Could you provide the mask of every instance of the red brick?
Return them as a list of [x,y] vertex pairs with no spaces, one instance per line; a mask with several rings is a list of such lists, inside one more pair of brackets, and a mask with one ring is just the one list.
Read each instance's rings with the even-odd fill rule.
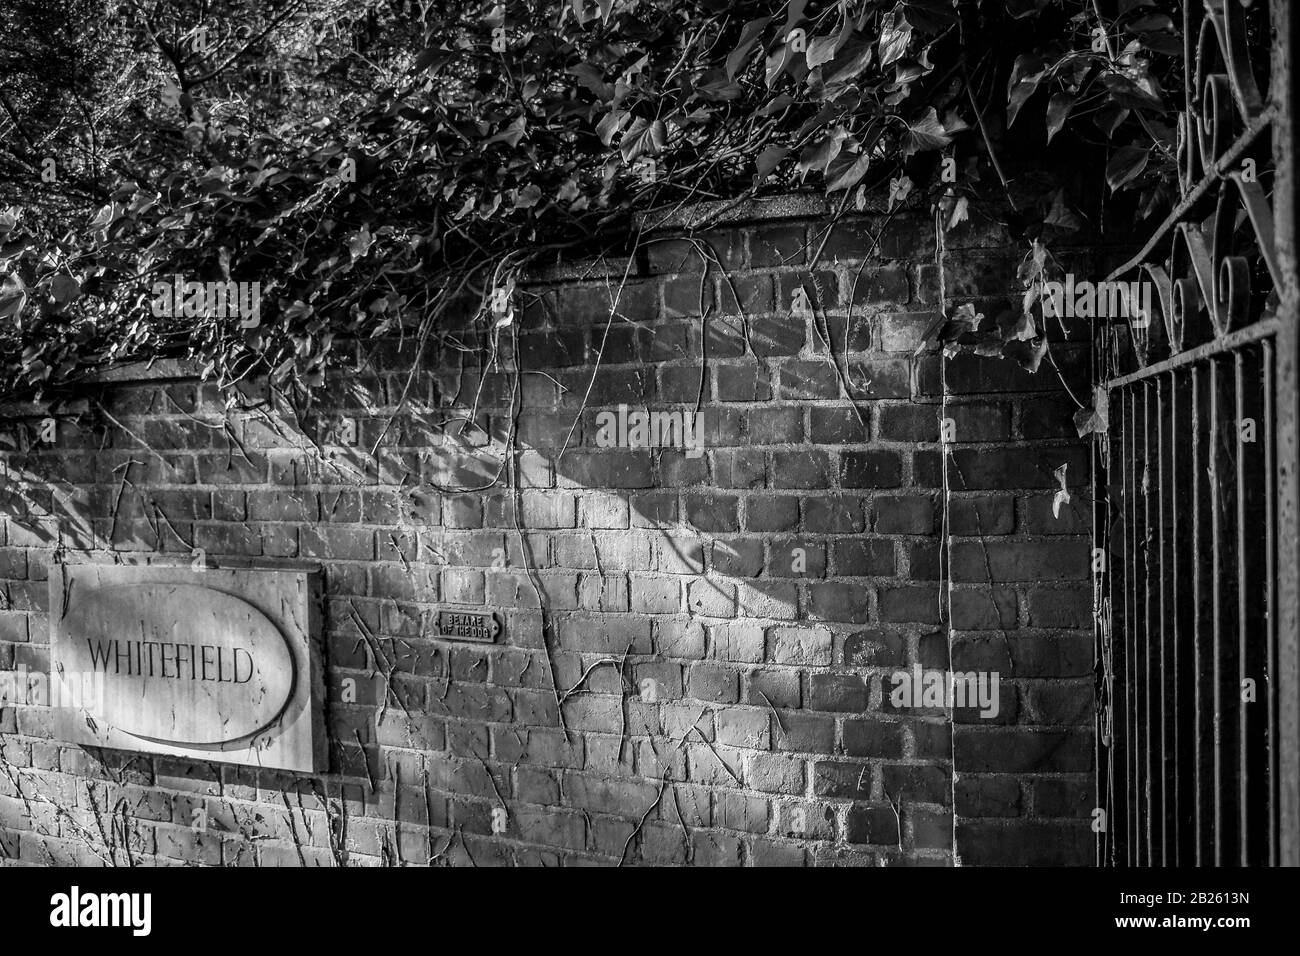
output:
[[807,250],[807,241],[805,227],[801,225],[784,225],[762,228],[751,232],[749,237],[750,251],[749,263],[752,267],[777,266],[793,266],[802,264],[806,260]]
[[855,720],[844,720],[843,728],[844,752],[847,756],[892,759],[900,759],[903,755],[903,723],[868,719]]
[[740,366],[720,366],[716,373],[717,379],[716,394],[719,401],[734,402],[758,402],[770,400],[772,393],[770,372],[764,367],[745,364]]
[[866,623],[869,618],[868,591],[864,586],[837,582],[813,583],[809,588],[811,617],[816,620],[832,621],[847,623]]
[[998,539],[988,541],[956,542],[951,546],[952,579],[959,582],[989,582],[991,574],[992,582],[1087,580],[1091,573],[1091,554],[1087,541],[1072,542]]
[[809,708],[818,711],[860,713],[866,710],[869,700],[868,687],[861,677],[854,674],[814,673],[809,675]]
[[887,451],[852,451],[841,454],[841,484],[847,488],[895,488],[900,486],[902,469],[900,456],[895,452]]
[[778,488],[823,489],[831,484],[834,468],[830,456],[825,452],[776,453],[773,457],[773,486]]
[[761,358],[781,356],[794,356],[800,354],[804,348],[806,340],[806,332],[802,323],[791,321],[785,314],[775,318],[757,318],[750,321],[748,330],[750,347],[755,355]]
[[1085,822],[1067,823],[1018,821],[1014,824],[1000,821],[964,820],[959,817],[956,836],[958,851],[964,864],[979,866],[1048,866],[1077,865],[1092,858],[1094,851],[1094,836]]
[[859,444],[867,442],[870,437],[870,417],[868,412],[851,406],[841,407],[829,407],[819,404],[812,407],[809,434],[809,440],[815,444]]
[[898,845],[900,837],[899,832],[898,818],[893,808],[888,806],[867,806],[857,805],[850,808],[847,814],[845,824],[845,839],[848,843],[859,844]]
[[1029,624],[1034,627],[1055,628],[1090,628],[1093,620],[1093,597],[1091,588],[1064,587],[1054,588],[1030,588],[1028,592]]
[[1093,736],[1088,732],[1037,731],[1019,728],[959,726],[956,731],[956,744],[961,766],[969,772],[993,772],[1008,773],[1085,771],[1091,769],[1093,758]]

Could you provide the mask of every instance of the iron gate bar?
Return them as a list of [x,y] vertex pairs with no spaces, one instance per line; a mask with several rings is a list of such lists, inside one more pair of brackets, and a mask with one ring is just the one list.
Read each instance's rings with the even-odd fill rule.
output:
[[1276,472],[1274,390],[1275,384],[1273,343],[1266,340],[1261,345],[1263,372],[1264,428],[1266,432],[1264,481],[1267,490],[1265,511],[1266,543],[1265,576],[1266,583],[1265,614],[1268,622],[1266,636],[1266,666],[1269,677],[1265,690],[1267,711],[1268,793],[1270,805],[1267,815],[1268,852],[1269,865],[1279,865],[1279,846],[1277,772],[1278,768],[1277,749],[1277,614],[1276,577],[1277,565],[1277,508],[1275,503],[1277,492]]
[[1284,324],[1280,315],[1274,315],[1257,322],[1250,326],[1230,333],[1217,340],[1205,343],[1166,359],[1111,380],[1107,384],[1108,389],[1118,389],[1170,370],[1178,369],[1204,360],[1210,357],[1235,350],[1245,345],[1274,337]]
[[[1254,698],[1248,706],[1244,698],[1241,705],[1243,732],[1243,766],[1251,769],[1249,779],[1243,780],[1243,842],[1243,866],[1254,860],[1266,860],[1270,854],[1268,819],[1275,801],[1270,792],[1272,783],[1268,752],[1269,728],[1273,718],[1268,706],[1267,688],[1273,683],[1273,673],[1267,669],[1268,650],[1274,645],[1273,622],[1267,613],[1272,585],[1269,570],[1272,566],[1269,533],[1270,496],[1272,491],[1268,477],[1272,432],[1268,426],[1264,396],[1267,357],[1262,345],[1243,352],[1242,369],[1243,388],[1241,409],[1244,421],[1255,423],[1254,443],[1247,443],[1242,435],[1238,447],[1242,470],[1242,522],[1252,527],[1265,527],[1265,546],[1262,552],[1256,548],[1243,551],[1245,576],[1243,586],[1244,604],[1242,644],[1243,678],[1253,681]],[[1245,383],[1256,383],[1255,387],[1246,387]]]
[[[1151,807],[1151,850],[1147,860],[1165,862],[1165,736],[1168,724],[1165,713],[1165,650],[1168,637],[1165,625],[1165,579],[1170,575],[1163,575],[1154,584],[1152,599],[1156,605],[1156,642],[1147,681],[1148,693],[1152,694],[1155,713],[1152,718],[1153,747],[1148,772],[1151,776],[1152,795],[1148,802]],[[1167,567],[1165,560],[1165,461],[1167,457],[1165,423],[1165,400],[1164,377],[1158,375],[1148,387],[1156,396],[1156,415],[1153,420],[1156,437],[1156,471],[1152,477],[1156,494],[1156,567]]]
[[1207,709],[1203,676],[1206,671],[1206,609],[1210,606],[1207,577],[1203,560],[1208,510],[1205,505],[1206,499],[1202,486],[1202,476],[1206,473],[1204,433],[1208,419],[1204,400],[1206,379],[1199,366],[1191,367],[1193,438],[1193,468],[1192,472],[1194,529],[1191,555],[1195,586],[1193,701],[1195,728],[1195,768],[1194,859],[1198,866],[1204,865],[1206,838],[1209,828],[1206,822],[1206,809],[1211,791],[1209,768],[1211,757],[1207,743]]
[[[1300,310],[1300,275],[1297,271],[1296,205],[1299,200],[1293,159],[1300,145],[1293,109],[1279,110],[1272,139],[1276,171],[1274,181],[1274,220],[1277,252],[1282,267],[1279,288],[1279,313],[1290,318],[1278,334],[1275,358],[1275,388],[1276,466],[1272,475],[1277,483],[1277,542],[1280,549],[1275,580],[1277,686],[1275,695],[1277,736],[1275,747],[1278,839],[1274,847],[1279,865],[1300,867],[1300,640],[1300,576],[1295,569],[1300,566],[1300,385],[1300,344],[1295,317]],[[1272,68],[1272,94],[1287,105],[1300,101],[1300,75],[1295,62],[1296,49],[1300,49],[1300,17],[1289,0],[1271,0],[1270,11],[1275,31]]]
[[1224,808],[1222,799],[1225,789],[1223,758],[1224,718],[1223,696],[1224,650],[1221,630],[1225,612],[1223,539],[1222,524],[1223,509],[1220,495],[1215,492],[1223,490],[1219,480],[1222,467],[1219,438],[1222,426],[1220,407],[1223,388],[1220,373],[1220,362],[1218,356],[1209,359],[1210,385],[1210,446],[1208,450],[1208,465],[1212,572],[1211,585],[1212,620],[1210,657],[1212,680],[1211,700],[1213,757],[1212,776],[1214,791],[1212,826],[1213,866],[1223,866]]
[[1234,353],[1233,379],[1236,435],[1236,555],[1237,623],[1238,639],[1236,654],[1238,662],[1236,716],[1238,771],[1236,799],[1237,818],[1235,822],[1239,852],[1238,862],[1242,865],[1250,865],[1250,835],[1249,812],[1252,795],[1248,786],[1250,768],[1251,744],[1246,686],[1244,682],[1251,677],[1250,662],[1250,629],[1252,624],[1250,584],[1253,576],[1249,567],[1253,562],[1246,541],[1246,526],[1250,504],[1248,497],[1250,477],[1247,466],[1247,452],[1243,438],[1243,429],[1250,419],[1246,407],[1245,365],[1246,354],[1240,350]]
[[[1194,637],[1197,593],[1195,576],[1196,561],[1194,529],[1196,517],[1194,487],[1196,470],[1195,387],[1195,367],[1170,370],[1176,434],[1192,437],[1192,447],[1175,459],[1172,478],[1175,488],[1174,501],[1173,572],[1171,576],[1175,598],[1175,661],[1171,678],[1174,684],[1175,786],[1175,804],[1174,865],[1181,865],[1195,858],[1194,848],[1189,848],[1189,835],[1195,834],[1196,778],[1195,700],[1186,700],[1186,689],[1194,686],[1196,667],[1195,647],[1186,638]],[[1181,714],[1190,711],[1193,727],[1185,727]]]
[[1154,776],[1157,724],[1154,718],[1153,686],[1155,667],[1158,608],[1153,578],[1152,543],[1158,532],[1152,521],[1153,478],[1158,485],[1158,449],[1153,455],[1152,442],[1156,432],[1159,413],[1159,396],[1150,379],[1142,384],[1143,397],[1142,528],[1143,567],[1143,642],[1141,662],[1143,699],[1141,724],[1144,740],[1141,784],[1143,796],[1145,832],[1144,848],[1146,865],[1150,866],[1154,858],[1160,824],[1156,809],[1156,786]]
[[[1171,819],[1174,755],[1171,740],[1174,723],[1170,716],[1171,699],[1173,691],[1171,659],[1176,648],[1175,635],[1171,620],[1175,606],[1172,598],[1173,578],[1167,573],[1162,576],[1159,597],[1160,610],[1158,683],[1160,722],[1159,757],[1157,778],[1160,789],[1158,818],[1160,822],[1159,858],[1162,865],[1170,865],[1170,838],[1176,830],[1176,821]],[[1171,426],[1174,398],[1172,372],[1155,379],[1158,404],[1158,519],[1160,566],[1167,569],[1172,566],[1172,541],[1174,520],[1172,482],[1174,462],[1174,444]]]
[[1136,426],[1135,393],[1130,392],[1128,406],[1128,451],[1123,460],[1128,469],[1127,482],[1128,493],[1125,499],[1129,519],[1125,527],[1128,555],[1125,594],[1129,613],[1125,621],[1126,650],[1124,676],[1125,704],[1128,716],[1126,723],[1129,728],[1129,749],[1126,798],[1126,807],[1129,826],[1127,856],[1130,865],[1136,865],[1135,852],[1138,846],[1140,806],[1137,793],[1139,742],[1139,725],[1137,721],[1136,688],[1137,632],[1139,619],[1137,604],[1138,557],[1136,531],[1136,474],[1135,470],[1137,433]]

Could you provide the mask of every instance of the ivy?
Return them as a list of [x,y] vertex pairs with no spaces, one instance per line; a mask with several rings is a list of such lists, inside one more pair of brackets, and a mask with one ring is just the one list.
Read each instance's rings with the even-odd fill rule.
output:
[[[1005,202],[1016,233],[1035,249],[1099,224],[1107,205],[1134,196],[1142,216],[1167,208],[1174,194],[1170,94],[1181,81],[1181,42],[1169,3],[1133,0],[1104,5],[1076,0],[953,3],[949,0],[569,0],[553,2],[218,0],[178,0],[161,13],[137,0],[13,0],[0,16],[0,199],[0,393],[42,394],[87,370],[124,359],[187,354],[223,383],[263,373],[279,386],[308,392],[322,383],[339,341],[413,331],[434,335],[449,311],[471,309],[488,329],[509,325],[515,312],[491,302],[527,264],[549,257],[632,249],[636,211],[803,188],[825,192],[842,214],[887,191],[890,207],[941,205],[949,228],[961,228],[975,197]],[[958,311],[939,338],[949,350],[991,351],[995,340],[1035,368],[1047,346],[1034,296],[1045,256],[1018,314],[977,319]],[[262,308],[256,326],[218,315],[155,315],[153,287],[178,275],[195,282],[259,282]],[[1090,182],[1100,169],[1118,198],[1100,195]]]

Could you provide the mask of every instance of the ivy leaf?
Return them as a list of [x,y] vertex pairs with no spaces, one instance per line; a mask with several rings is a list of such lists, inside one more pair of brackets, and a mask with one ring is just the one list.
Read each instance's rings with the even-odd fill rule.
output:
[[782,93],[758,109],[754,114],[760,117],[774,115],[781,112],[794,103],[794,98],[788,94]]
[[978,312],[972,303],[963,303],[951,314],[950,321],[953,331],[958,335],[964,332],[974,332],[984,318],[983,313]]
[[364,224],[359,231],[349,239],[347,244],[349,252],[354,260],[363,258],[369,251],[373,242],[373,236]]
[[1145,109],[1164,112],[1164,103],[1150,76],[1146,73],[1144,68],[1137,80],[1121,74],[1107,74],[1101,78],[1102,82],[1108,89],[1112,99],[1121,106],[1136,109]]
[[[969,303],[964,303],[954,310],[941,329],[939,340],[943,345],[944,354],[949,357],[956,355],[961,349],[960,343],[964,335],[977,333],[984,316]],[[977,346],[980,341],[977,337]]]
[[74,278],[63,273],[55,276],[51,282],[51,295],[59,305],[65,305],[73,301],[81,295],[81,284]]
[[524,208],[526,209],[535,207],[542,198],[542,189],[535,183],[530,183],[519,191],[514,202],[514,209]]
[[901,144],[904,158],[910,158],[915,152],[941,148],[951,143],[951,138],[940,121],[934,107],[928,107],[919,117],[908,124],[908,132],[903,136]]
[[931,350],[938,340],[948,320],[943,314],[938,314],[926,329],[913,353],[915,357]]
[[905,175],[891,179],[888,203],[888,208],[891,212],[895,207],[903,202],[912,191],[914,187],[913,181]]
[[0,319],[15,318],[19,316],[27,300],[27,292],[22,280],[14,273],[5,278],[3,283],[0,283]]
[[609,101],[613,95],[613,87],[605,81],[603,71],[589,62],[584,62],[575,67],[571,68],[567,72],[578,80],[579,84],[590,91],[603,101]]
[[761,151],[756,161],[756,177],[759,182],[764,179],[791,153],[788,148],[777,146],[768,146]]
[[1113,137],[1115,131],[1122,122],[1129,116],[1131,111],[1127,108],[1113,102],[1106,104],[1099,108],[1093,119],[1094,124],[1108,139]]
[[834,59],[838,41],[838,37],[817,37],[812,40],[807,47],[805,56],[808,68],[813,69]]
[[1007,119],[1008,128],[1014,124],[1022,107],[1037,89],[1046,74],[1041,58],[1028,55],[1022,55],[1016,58],[1009,84]]
[[1067,462],[1055,469],[1054,475],[1060,486],[1054,497],[1052,508],[1054,518],[1060,518],[1060,506],[1070,503],[1071,499],[1066,482]]
[[828,74],[824,84],[829,88],[847,83],[857,78],[872,62],[872,45],[864,40],[854,40],[839,51],[824,71]]
[[521,115],[495,135],[485,140],[482,145],[486,146],[496,142],[503,142],[512,148],[518,145],[525,133],[527,122],[525,117]]
[[122,215],[122,207],[115,201],[100,208],[90,222],[89,227],[91,231],[106,229]]
[[765,83],[770,88],[794,59],[789,46],[783,45],[766,58],[765,65]]
[[726,62],[726,71],[728,79],[734,79],[737,73],[748,58],[755,44],[767,26],[771,21],[772,17],[762,17],[746,23],[741,32],[741,36],[737,45],[728,56]]
[[1047,112],[1047,143],[1050,144],[1052,140],[1062,129],[1075,102],[1075,97],[1066,91],[1053,94],[1049,102]]
[[1147,148],[1132,146],[1125,146],[1116,151],[1107,165],[1105,172],[1107,182],[1112,192],[1117,190],[1132,181],[1144,171],[1149,161],[1151,151]]
[[837,126],[815,144],[809,146],[802,151],[797,167],[801,180],[810,171],[824,172],[841,150],[848,133],[842,126]]
[[607,147],[611,145],[612,139],[631,118],[630,114],[622,111],[615,110],[606,114],[597,125],[596,131],[603,145]]
[[879,60],[882,67],[887,66],[905,55],[912,35],[912,27],[903,14],[901,3],[882,18],[879,43]]
[[1032,243],[1030,255],[1026,256],[1019,266],[1017,272],[1017,278],[1023,284],[1027,285],[1031,283],[1042,274],[1046,263],[1047,249],[1040,240],[1036,239]]
[[1089,434],[1106,434],[1108,430],[1108,391],[1101,387],[1094,387],[1094,402],[1091,408],[1080,409],[1074,416],[1074,421],[1079,437],[1084,437]]
[[951,211],[946,225],[947,230],[951,230],[963,222],[969,221],[969,198],[963,195],[956,198],[951,205]]
[[1029,341],[1037,337],[1038,333],[1032,316],[1023,310],[1018,312],[1007,310],[998,318],[998,324],[1003,342],[1020,341]]
[[1042,78],[1042,73],[1024,80],[1020,81],[1012,90],[1008,100],[1007,119],[1008,128],[1015,123],[1020,111],[1023,106],[1036,90]]
[[827,168],[828,193],[851,189],[858,184],[867,172],[870,164],[870,155],[864,152],[856,156],[849,154],[842,154]]
[[666,141],[666,130],[663,122],[658,120],[651,122],[638,116],[624,134],[620,142],[620,152],[625,162],[630,163],[637,158],[644,155],[657,155],[661,152]]
[[1004,354],[1030,373],[1036,373],[1048,349],[1046,337],[1040,337],[1029,341],[1015,341],[1007,343],[1004,347]]

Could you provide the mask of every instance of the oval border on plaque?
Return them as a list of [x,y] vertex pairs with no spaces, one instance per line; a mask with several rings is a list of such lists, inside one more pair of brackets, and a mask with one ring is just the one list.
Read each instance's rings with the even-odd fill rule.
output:
[[[63,665],[86,673],[103,674],[103,700],[82,709],[119,731],[140,739],[181,746],[223,748],[261,733],[280,719],[293,698],[297,669],[292,649],[277,625],[247,600],[214,588],[188,584],[143,583],[101,586],[69,594],[69,606],[59,626],[64,636]],[[120,672],[123,649],[128,672],[144,666],[144,641],[190,646],[190,677],[181,677],[181,663],[176,659],[177,676]],[[219,674],[227,651],[233,672],[229,681],[208,679],[206,649],[213,649],[212,666]],[[163,701],[151,700],[148,707],[165,707],[172,723],[170,734],[142,703],[149,694],[161,696]],[[252,662],[248,681],[239,681],[239,650]],[[255,698],[228,690],[245,685]],[[99,655],[90,649],[90,640],[98,642]]]

